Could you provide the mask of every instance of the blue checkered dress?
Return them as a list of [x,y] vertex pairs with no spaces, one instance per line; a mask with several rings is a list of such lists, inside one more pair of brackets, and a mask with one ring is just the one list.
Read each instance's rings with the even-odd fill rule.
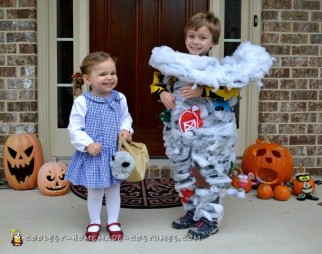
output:
[[105,188],[109,187],[113,184],[119,183],[119,181],[112,176],[109,162],[111,157],[117,150],[118,135],[120,130],[120,98],[117,91],[112,90],[111,96],[107,98],[96,97],[92,93],[88,92],[84,94],[86,102],[87,108],[85,119],[85,128],[84,130],[94,141],[103,144],[102,149],[100,154],[95,157],[86,152],[76,151],[68,167],[65,178],[75,185],[81,185],[90,188]]

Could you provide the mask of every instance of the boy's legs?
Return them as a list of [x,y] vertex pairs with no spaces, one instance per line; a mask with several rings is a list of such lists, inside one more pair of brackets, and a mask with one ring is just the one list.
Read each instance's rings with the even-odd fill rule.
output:
[[195,238],[203,239],[208,237],[213,234],[217,233],[219,229],[219,226],[223,216],[223,212],[222,199],[225,195],[225,185],[229,182],[229,178],[225,175],[227,170],[222,171],[220,168],[225,168],[229,169],[229,162],[224,162],[223,165],[215,167],[211,166],[204,168],[199,169],[197,167],[192,170],[193,174],[196,179],[196,188],[194,196],[192,197],[192,201],[196,206],[196,208],[194,216],[194,220],[199,222],[193,227],[189,229],[188,234],[189,235]]
[[[194,215],[195,207],[191,201],[191,196],[193,195],[195,186],[193,177],[190,172],[191,166],[190,147],[182,144],[182,140],[179,136],[177,139],[169,133],[169,135],[164,135],[166,148],[166,152],[171,162],[172,169],[173,173],[173,178],[175,182],[175,188],[181,198],[181,201],[186,214],[172,222],[172,227],[178,229],[185,229],[190,227],[196,224],[196,221],[193,219]],[[170,133],[170,128],[166,129],[167,125],[166,124],[164,134],[168,129]]]
[[175,181],[175,188],[179,194],[184,210],[187,211],[185,215],[172,222],[172,227],[178,229],[185,229],[190,227],[196,224],[196,221],[192,218],[194,217],[195,207],[192,202],[191,198],[194,194],[194,189],[195,189],[193,177],[190,172],[191,164],[191,160],[192,159],[188,158],[184,161],[178,162],[173,162],[172,165],[173,173],[173,177]]

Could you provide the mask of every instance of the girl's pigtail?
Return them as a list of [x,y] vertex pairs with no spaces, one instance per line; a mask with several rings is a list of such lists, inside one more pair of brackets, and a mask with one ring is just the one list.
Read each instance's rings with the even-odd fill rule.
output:
[[82,86],[84,83],[84,81],[82,77],[82,73],[78,72],[77,72],[71,76],[73,87],[73,95],[75,96],[79,96],[82,92]]

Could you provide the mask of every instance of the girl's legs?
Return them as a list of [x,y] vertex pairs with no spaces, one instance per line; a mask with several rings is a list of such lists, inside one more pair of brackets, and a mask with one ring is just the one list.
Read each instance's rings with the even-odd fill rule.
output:
[[[108,188],[104,189],[105,193],[106,206],[107,212],[107,223],[108,225],[112,223],[118,222],[118,218],[119,218],[121,199],[120,194],[120,184],[114,184],[116,185],[112,185]],[[110,232],[111,231],[117,231],[121,230],[119,226],[115,225],[109,227]]]
[[[101,212],[102,202],[104,194],[104,189],[102,188],[88,188],[87,204],[88,208],[89,216],[90,220],[90,224],[101,224],[100,214]],[[96,232],[100,229],[99,228],[98,226],[92,226],[88,228],[88,232]]]

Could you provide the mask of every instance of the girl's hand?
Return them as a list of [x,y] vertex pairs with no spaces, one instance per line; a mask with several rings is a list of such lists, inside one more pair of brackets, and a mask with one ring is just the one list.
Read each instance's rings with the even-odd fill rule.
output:
[[131,142],[132,138],[132,135],[128,130],[122,129],[119,134],[119,138],[122,137],[126,140],[126,141]]
[[100,154],[102,146],[102,144],[98,143],[93,143],[89,144],[86,148],[86,151],[93,156],[96,156]]
[[180,94],[182,97],[187,99],[192,98],[196,98],[201,96],[203,91],[203,88],[200,86],[198,86],[194,89],[192,89],[192,85],[187,84],[187,85],[184,86],[180,88]]
[[162,93],[161,91],[160,98],[162,102],[168,110],[169,109],[174,109],[175,107],[175,98],[173,94],[169,92],[165,91],[163,91]]

